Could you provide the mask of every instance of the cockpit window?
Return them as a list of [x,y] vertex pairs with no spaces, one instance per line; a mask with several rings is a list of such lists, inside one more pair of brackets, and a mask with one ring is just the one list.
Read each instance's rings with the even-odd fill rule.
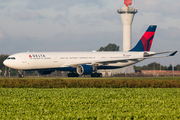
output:
[[7,59],[9,60],[10,59],[15,60],[15,57],[8,57]]

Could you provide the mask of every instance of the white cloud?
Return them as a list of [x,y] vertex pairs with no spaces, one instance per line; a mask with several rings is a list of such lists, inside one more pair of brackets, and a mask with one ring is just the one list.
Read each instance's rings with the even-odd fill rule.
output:
[[108,23],[106,22],[115,22],[119,21],[118,22],[120,21],[120,17],[119,16],[116,12],[116,9],[110,10],[111,9],[107,9],[100,13],[91,13],[84,15],[78,14],[73,17],[74,20],[79,24],[87,25],[91,26],[95,26],[93,27],[97,26],[101,27],[105,25],[106,24]]
[[177,41],[178,40],[179,42],[180,37],[179,39],[180,33],[180,29],[178,28],[170,27],[167,29],[160,29],[159,32],[159,36],[161,36],[165,39],[172,41]]
[[15,14],[15,19],[24,21],[35,20],[39,20],[44,18],[46,18],[37,12],[30,12],[24,11],[20,11]]
[[36,8],[36,10],[41,9],[49,8],[53,7],[55,10],[62,11],[67,10],[71,7],[82,4],[86,6],[86,7],[94,5],[96,5],[100,7],[102,6],[102,1],[100,0],[75,0],[77,1],[71,0],[66,1],[68,0],[37,0],[39,1],[35,0],[29,0],[27,7],[27,8],[35,10]]
[[154,1],[150,0],[141,0],[135,3],[137,3],[137,6],[139,10],[142,14],[142,12],[149,13],[147,12],[152,12],[157,14],[157,13],[163,16],[163,17],[167,17],[180,18],[180,9],[179,5],[180,7],[180,2],[177,0],[158,0]]
[[0,0],[1,3],[5,3],[10,2],[13,0]]
[[58,15],[54,18],[52,19],[56,22],[57,22],[63,26],[64,26],[69,23],[68,14],[63,15],[61,14]]
[[0,29],[0,44],[3,40],[4,42],[4,40],[7,36],[7,35],[1,27]]

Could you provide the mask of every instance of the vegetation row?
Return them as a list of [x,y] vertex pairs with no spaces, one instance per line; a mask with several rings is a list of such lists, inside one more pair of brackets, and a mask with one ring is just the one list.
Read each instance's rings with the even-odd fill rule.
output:
[[180,88],[180,78],[178,77],[174,77],[176,78],[135,78],[137,79],[131,78],[121,78],[123,79],[118,78],[100,79],[96,78],[92,79],[80,78],[82,79],[67,79],[69,78],[63,79],[59,78],[55,79],[51,78],[53,79],[30,79],[29,78],[25,79],[1,79],[0,82],[0,88]]
[[168,89],[160,88],[155,89],[153,88],[123,88],[119,89],[113,88],[100,88],[102,89],[94,88],[75,88],[65,89],[57,88],[51,89],[25,88],[21,89],[17,88],[0,88],[0,120],[15,120],[19,119],[24,120],[180,120],[180,88],[166,88]]

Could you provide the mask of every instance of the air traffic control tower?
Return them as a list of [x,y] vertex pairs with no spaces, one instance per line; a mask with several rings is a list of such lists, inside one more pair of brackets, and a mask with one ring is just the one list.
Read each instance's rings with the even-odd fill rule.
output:
[[131,36],[132,32],[131,33],[133,19],[135,14],[137,13],[137,9],[133,8],[134,7],[130,7],[128,6],[132,4],[132,0],[124,0],[124,4],[127,6],[123,7],[121,8],[123,9],[117,9],[117,12],[120,14],[123,26],[123,51],[129,51],[131,48],[131,42],[132,44],[131,40]]

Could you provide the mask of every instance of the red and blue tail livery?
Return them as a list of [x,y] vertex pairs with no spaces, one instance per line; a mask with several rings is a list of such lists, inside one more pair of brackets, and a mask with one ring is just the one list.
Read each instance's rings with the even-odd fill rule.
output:
[[150,25],[149,27],[144,34],[135,47],[129,51],[150,51],[151,46],[152,44],[156,29],[157,26],[155,25]]

